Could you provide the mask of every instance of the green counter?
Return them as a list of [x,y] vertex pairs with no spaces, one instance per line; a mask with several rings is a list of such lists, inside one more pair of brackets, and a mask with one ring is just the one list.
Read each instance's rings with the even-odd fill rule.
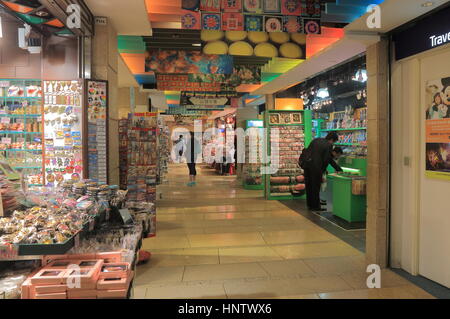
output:
[[352,195],[352,178],[350,177],[335,175],[328,175],[327,182],[332,185],[333,210],[333,214],[349,222],[361,222],[366,220],[366,195]]

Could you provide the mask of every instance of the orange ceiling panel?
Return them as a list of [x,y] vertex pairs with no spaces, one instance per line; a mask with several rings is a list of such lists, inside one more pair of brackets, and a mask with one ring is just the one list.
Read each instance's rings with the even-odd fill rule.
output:
[[121,55],[124,61],[130,70],[133,74],[141,74],[145,73],[145,54],[139,54],[121,53]]
[[236,88],[236,91],[239,92],[252,92],[256,90],[262,86],[262,84],[242,84]]
[[340,28],[332,28],[322,27],[322,34],[318,35],[308,34],[307,37],[307,43],[306,47],[307,51],[306,53],[308,59],[314,55],[329,46],[341,39],[345,35],[344,29]]
[[290,98],[278,98],[276,99],[275,100],[275,109],[278,110],[303,110],[304,106],[303,101],[302,99]]
[[149,13],[149,20],[152,22],[181,22],[181,15],[167,14],[159,14]]
[[4,1],[2,2],[12,10],[16,12],[25,14],[30,12],[34,10],[33,9],[29,7],[25,6],[10,2],[6,1]]
[[65,27],[64,26],[64,24],[60,21],[58,19],[54,19],[52,20],[51,20],[45,23],[45,24],[56,27],[61,28]]

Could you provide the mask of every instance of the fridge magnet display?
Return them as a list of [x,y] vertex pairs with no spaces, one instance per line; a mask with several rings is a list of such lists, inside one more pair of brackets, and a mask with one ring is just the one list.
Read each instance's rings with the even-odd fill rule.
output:
[[202,29],[205,30],[221,30],[221,14],[211,13],[202,13]]
[[221,0],[200,0],[200,9],[201,11],[212,12],[220,12],[221,6]]
[[182,0],[182,9],[187,10],[194,11],[198,11],[200,7],[200,0]]
[[245,15],[244,22],[245,27],[245,31],[264,31],[263,18],[263,16],[249,15]]
[[280,0],[263,0],[263,5],[264,13],[281,13],[281,11]]
[[300,16],[301,12],[301,4],[299,0],[281,0],[281,12],[283,15],[287,15]]
[[222,0],[222,11],[225,12],[242,12],[242,0]]
[[183,29],[200,30],[201,28],[201,13],[197,11],[184,11],[184,13],[181,18],[182,28]]
[[244,8],[244,12],[257,14],[258,13],[262,13],[262,5],[261,1],[263,0],[244,0],[243,6]]
[[438,80],[428,81],[426,85],[426,90],[425,95],[427,103],[425,107],[426,145],[426,152],[425,156],[426,164],[426,177],[434,179],[442,179],[450,181],[450,92],[450,77]]
[[280,17],[265,16],[264,18],[265,22],[265,31],[268,32],[281,32],[283,31],[283,27],[282,18]]
[[243,31],[244,29],[244,16],[240,13],[223,13],[222,16],[222,30],[227,31]]
[[304,19],[304,25],[305,33],[308,34],[321,34],[321,24],[320,19]]

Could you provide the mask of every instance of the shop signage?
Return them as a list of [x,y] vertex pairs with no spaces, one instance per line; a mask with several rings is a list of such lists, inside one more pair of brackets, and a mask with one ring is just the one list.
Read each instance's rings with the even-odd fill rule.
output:
[[161,91],[185,91],[183,90],[206,92],[210,92],[221,91],[222,88],[221,83],[208,83],[190,82],[188,75],[177,75],[161,74],[157,76],[157,89]]
[[398,60],[406,58],[446,44],[450,42],[450,7],[448,7],[423,19],[416,23],[411,27],[394,34],[395,50],[396,59]]

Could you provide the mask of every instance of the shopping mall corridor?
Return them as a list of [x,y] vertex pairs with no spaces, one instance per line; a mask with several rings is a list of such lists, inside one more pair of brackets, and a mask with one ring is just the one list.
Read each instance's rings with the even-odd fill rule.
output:
[[404,298],[433,298],[429,294],[388,270],[382,271],[382,289],[368,289],[366,285],[367,276],[363,254],[279,202],[263,200],[262,191],[248,191],[239,186],[234,177],[216,175],[208,169],[200,169],[196,187],[187,187],[187,166],[173,164],[170,168],[168,178],[169,182],[159,187],[158,191],[163,197],[157,201],[157,237],[144,239],[143,248],[153,254],[149,262],[138,267],[134,285],[134,298],[154,298],[159,299],[184,298]]

